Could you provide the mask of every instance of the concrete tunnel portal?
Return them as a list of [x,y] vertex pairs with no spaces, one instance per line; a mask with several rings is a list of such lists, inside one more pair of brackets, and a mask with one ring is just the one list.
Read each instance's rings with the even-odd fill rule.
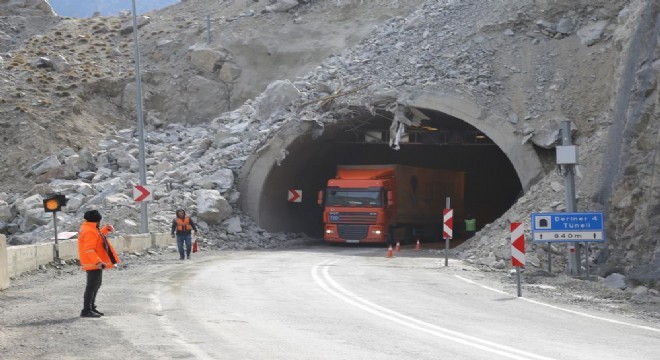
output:
[[[322,209],[317,203],[317,194],[335,174],[337,165],[368,165],[399,164],[440,169],[456,170],[465,172],[464,212],[475,215],[480,227],[499,218],[533,182],[541,173],[541,163],[531,145],[522,145],[517,137],[497,124],[489,125],[483,118],[481,111],[470,103],[444,96],[440,98],[433,94],[421,93],[409,98],[408,105],[422,112],[427,118],[417,127],[408,127],[397,151],[390,147],[389,136],[392,114],[383,112],[372,115],[358,108],[353,110],[361,114],[350,119],[326,126],[320,136],[314,137],[313,125],[301,123],[285,128],[266,146],[253,155],[244,166],[240,180],[243,210],[252,217],[259,226],[271,232],[303,232],[310,236],[322,238]],[[303,195],[301,203],[289,203],[286,198],[288,189],[300,189]],[[457,213],[455,221],[460,224],[462,220]]]

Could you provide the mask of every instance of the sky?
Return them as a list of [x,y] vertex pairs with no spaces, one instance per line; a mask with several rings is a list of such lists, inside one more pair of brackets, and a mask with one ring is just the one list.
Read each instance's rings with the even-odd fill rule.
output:
[[[59,16],[68,17],[88,17],[92,16],[94,12],[99,11],[102,16],[118,15],[119,11],[123,9],[132,9],[132,0],[49,0],[51,5]],[[138,14],[168,6],[178,2],[178,0],[135,0]]]

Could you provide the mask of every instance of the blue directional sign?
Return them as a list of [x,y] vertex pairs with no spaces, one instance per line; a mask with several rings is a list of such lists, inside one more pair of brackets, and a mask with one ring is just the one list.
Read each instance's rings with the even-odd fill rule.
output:
[[586,212],[584,213],[533,213],[531,216],[532,237],[534,242],[605,242],[603,214],[599,212]]

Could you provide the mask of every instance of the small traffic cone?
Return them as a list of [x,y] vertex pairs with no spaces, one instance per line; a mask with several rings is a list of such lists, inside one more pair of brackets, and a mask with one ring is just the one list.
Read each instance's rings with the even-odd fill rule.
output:
[[386,257],[389,258],[393,258],[393,252],[392,245],[390,244],[388,249]]
[[421,249],[419,238],[416,243],[416,245],[415,250],[418,251]]
[[400,243],[397,241],[395,249],[396,252],[400,252]]

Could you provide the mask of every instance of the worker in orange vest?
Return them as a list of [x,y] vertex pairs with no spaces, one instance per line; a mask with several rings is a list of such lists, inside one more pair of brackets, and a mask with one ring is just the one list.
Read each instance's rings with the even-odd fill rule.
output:
[[114,228],[110,225],[106,225],[101,228],[100,224],[102,217],[100,213],[96,210],[91,210],[84,213],[84,221],[80,228],[78,236],[78,248],[80,263],[87,276],[87,281],[84,296],[84,306],[80,316],[84,317],[97,318],[105,314],[97,310],[95,302],[97,294],[102,282],[102,275],[103,269],[110,269],[115,267],[120,261],[116,251],[106,237]]
[[[191,229],[197,236],[197,228],[196,226],[190,217],[186,216],[185,210],[179,208],[176,212],[176,216],[172,223],[171,232],[171,236],[174,237],[176,233],[178,251],[180,256],[180,260],[189,259],[192,247]],[[184,257],[184,242],[185,243],[185,259]]]

